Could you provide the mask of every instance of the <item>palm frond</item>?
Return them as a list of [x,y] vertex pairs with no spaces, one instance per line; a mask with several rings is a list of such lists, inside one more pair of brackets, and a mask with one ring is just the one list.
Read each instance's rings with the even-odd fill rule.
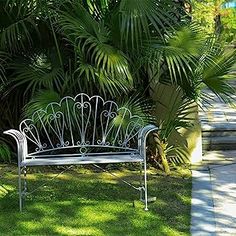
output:
[[24,58],[18,58],[22,62],[16,61],[10,67],[15,71],[13,77],[14,87],[18,87],[22,85],[26,85],[24,92],[25,94],[29,92],[33,94],[40,89],[48,89],[55,90],[53,89],[59,90],[62,88],[64,79],[64,73],[62,68],[57,66],[53,65],[45,59],[45,55],[42,54],[33,59],[29,60],[24,60]]
[[171,31],[167,32],[166,36],[165,36],[167,44],[172,47],[181,49],[182,53],[184,53],[193,56],[198,56],[200,48],[204,45],[204,37],[201,36],[199,27],[194,23],[190,25],[181,27],[175,31]]
[[[117,115],[114,119],[112,123],[116,127],[120,127],[120,132],[119,134],[121,139],[127,135],[127,133],[132,136],[133,135],[137,135],[137,133],[141,127],[146,124],[155,123],[155,117],[151,115],[152,107],[150,101],[141,97],[140,97],[139,93],[134,95],[122,97],[122,98],[118,100],[117,98],[117,102],[119,109]],[[112,129],[111,133],[110,134],[111,138],[116,137],[117,133],[117,129]]]
[[[0,51],[0,81],[3,83],[7,82],[6,81],[6,77],[5,73],[6,71],[6,67],[8,63],[9,59],[10,60],[9,56],[6,52]],[[1,92],[1,88],[0,86],[0,90]]]
[[113,8],[116,3],[115,1],[107,0],[87,0],[83,1],[83,3],[84,6],[87,10],[93,17],[94,18],[99,21],[105,17],[108,12],[109,14],[109,10],[112,4],[113,5]]
[[106,36],[107,32],[105,28],[103,28],[101,33],[100,31],[99,33],[100,29],[98,22],[91,17],[91,16],[82,5],[78,2],[72,2],[64,5],[64,9],[59,12],[60,17],[59,18],[59,22],[60,30],[65,34],[67,38],[71,39],[74,43],[76,40],[83,39],[87,39],[89,35],[92,38],[98,38],[98,36],[102,43],[104,38],[106,40],[107,37],[103,37],[104,33]]
[[[233,72],[232,67],[234,66],[236,58],[236,53],[226,53],[228,54],[222,53],[224,54],[219,54],[214,57],[213,60],[214,63],[210,63],[208,67],[206,68],[204,68],[203,79],[204,81],[213,77],[216,78],[223,78],[227,79],[231,77],[230,73]],[[206,61],[205,66],[207,63]]]
[[127,78],[128,82],[132,82],[132,78],[131,74],[129,70],[129,64],[126,57],[125,56],[121,51],[117,50],[111,46],[106,44],[99,44],[93,49],[93,53],[91,59],[91,60],[95,62],[96,66],[102,68],[102,69],[107,71],[107,73],[111,74],[113,80],[118,74],[120,78],[121,77]]
[[143,120],[146,124],[155,123],[156,121],[155,117],[152,114],[153,110],[153,106],[152,105],[151,100],[148,99],[143,97],[140,97],[140,94],[132,94],[134,95],[122,97],[118,102],[118,103],[120,107],[124,107],[131,111],[132,114],[137,115],[143,119]]
[[235,65],[236,56],[236,52],[225,52],[219,49],[216,44],[212,46],[217,49],[213,50],[208,50],[205,54],[205,52],[201,56],[199,62],[199,67],[196,68],[194,75],[198,80],[199,86],[205,85],[212,91],[221,99],[226,103],[232,101],[232,96],[235,92],[234,88],[229,85],[229,80],[234,78],[233,72],[234,70],[233,66]]
[[1,25],[0,32],[0,47],[7,50],[12,51],[17,51],[21,49],[25,50],[26,46],[32,45],[32,31],[37,34],[38,33],[37,24],[37,7],[34,1],[16,0],[18,1],[8,0],[4,9],[5,17],[9,18],[6,19],[7,25]]
[[[107,90],[113,97],[119,90],[125,92],[129,90],[132,85],[133,79],[130,72],[128,60],[124,53],[114,47],[110,44],[109,30],[100,22],[95,21],[83,7],[83,6],[78,3],[69,7],[67,6],[63,12],[60,21],[59,19],[59,24],[63,32],[75,49],[77,62],[77,68],[75,72],[84,79],[83,83],[86,84],[90,81],[96,82],[95,87],[100,87],[100,91],[105,94]],[[77,82],[81,84],[82,80],[80,78]]]
[[[189,74],[193,73],[192,69],[194,64],[196,64],[196,58],[199,54],[199,52],[204,42],[199,36],[195,26],[189,27],[183,27],[178,30],[173,31],[166,33],[165,39],[164,41],[153,39],[145,44],[144,51],[145,49],[145,57],[147,60],[148,64],[156,65],[159,69],[159,70],[163,70],[165,67],[165,80],[168,73],[169,79],[170,77],[169,83],[177,84],[181,84],[181,80],[188,79]],[[161,79],[160,77],[155,79],[157,80]],[[159,77],[161,74],[159,71]]]
[[[117,12],[119,21],[120,32],[121,38],[121,45],[127,49],[127,47],[132,50],[133,49],[138,49],[142,42],[143,39],[150,39],[151,35],[157,35],[162,38],[165,31],[170,28],[173,28],[173,26],[178,24],[177,15],[179,15],[178,9],[179,7],[177,3],[175,7],[170,7],[171,5],[173,6],[173,2],[165,1],[151,1],[147,0],[137,1],[129,0],[125,0],[120,2],[119,9]],[[113,17],[118,17],[115,13]]]
[[99,94],[103,94],[105,98],[109,95],[113,97],[116,97],[117,95],[121,95],[121,93],[126,93],[132,88],[132,84],[128,81],[123,76],[117,75],[117,77],[111,74],[107,73],[107,71],[101,68],[93,66],[82,61],[81,60],[75,72],[75,76],[74,83],[78,84],[80,88],[80,91],[82,91],[86,92],[90,94],[94,93],[95,87]]
[[167,151],[168,160],[171,164],[175,166],[178,165],[183,164],[190,163],[190,161],[189,156],[190,156],[188,148],[184,146],[180,146],[174,147],[175,146],[170,146],[169,148],[168,146],[166,153]]
[[[191,115],[195,113],[196,109],[196,105],[193,100],[188,99],[183,96],[183,92],[177,87],[176,89],[172,89],[172,96],[173,100],[171,100],[166,104],[162,104],[162,106],[165,111],[164,113],[166,114],[164,118],[159,118],[160,134],[160,138],[163,140],[167,140],[171,134],[175,131],[177,132],[182,128],[188,129],[188,128],[192,127],[193,122],[196,118]],[[170,89],[169,92],[170,94]]]
[[25,105],[24,110],[24,117],[26,117],[28,118],[32,116],[34,112],[41,109],[45,109],[48,104],[52,102],[59,102],[61,98],[59,94],[57,92],[50,90],[41,90],[41,91],[35,94],[29,102]]
[[8,145],[4,142],[0,141],[0,161],[3,162],[1,161],[6,162],[11,162],[11,160],[12,154],[10,149]]

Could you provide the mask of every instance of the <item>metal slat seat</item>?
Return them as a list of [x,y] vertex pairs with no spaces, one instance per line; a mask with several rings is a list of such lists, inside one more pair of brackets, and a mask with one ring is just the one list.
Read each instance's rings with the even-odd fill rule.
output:
[[143,158],[138,154],[117,154],[111,153],[111,155],[110,156],[106,155],[98,155],[80,156],[82,155],[72,157],[64,156],[43,157],[43,156],[39,158],[28,158],[21,162],[21,166],[39,166],[60,165],[66,165],[87,164],[96,164],[115,163],[119,163],[138,162],[142,162]]

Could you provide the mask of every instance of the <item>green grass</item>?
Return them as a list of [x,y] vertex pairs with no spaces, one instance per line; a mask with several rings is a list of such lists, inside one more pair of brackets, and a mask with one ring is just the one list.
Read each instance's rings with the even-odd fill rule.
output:
[[[149,175],[149,196],[157,196],[157,201],[148,205],[150,210],[146,213],[143,209],[144,205],[138,200],[139,193],[127,186],[117,181],[117,179],[106,173],[100,173],[87,169],[77,167],[59,176],[53,181],[49,181],[50,177],[55,176],[59,171],[55,169],[35,168],[30,170],[28,177],[28,183],[29,191],[46,181],[46,185],[27,197],[24,211],[20,214],[18,206],[17,183],[17,167],[10,165],[0,165],[0,235],[97,235],[116,235],[120,236],[127,235],[145,235],[156,236],[189,235],[190,223],[191,191],[191,179],[190,172],[186,170],[172,172],[172,176],[164,176],[160,172],[152,171]],[[123,169],[115,172],[126,180],[135,183],[139,182],[138,172]]]

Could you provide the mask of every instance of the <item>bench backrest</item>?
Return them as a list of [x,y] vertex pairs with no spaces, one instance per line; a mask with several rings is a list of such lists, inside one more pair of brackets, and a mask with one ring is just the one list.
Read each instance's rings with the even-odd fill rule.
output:
[[63,98],[59,103],[54,102],[47,105],[46,109],[40,109],[33,114],[31,119],[25,119],[20,124],[20,131],[23,133],[31,147],[29,153],[34,154],[67,148],[80,148],[80,152],[83,153],[87,152],[87,147],[115,148],[123,150],[133,150],[138,149],[137,138],[139,130],[145,125],[141,117],[132,114],[127,108],[123,107],[119,108],[115,102],[111,101],[105,101],[99,96],[94,96],[90,97],[84,93],[80,93],[74,98],[68,96]]

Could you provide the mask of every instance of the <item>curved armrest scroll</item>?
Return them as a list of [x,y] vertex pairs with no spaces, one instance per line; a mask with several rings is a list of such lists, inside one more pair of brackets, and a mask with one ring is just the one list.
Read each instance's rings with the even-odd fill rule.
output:
[[15,139],[17,143],[18,157],[18,161],[20,161],[20,162],[24,159],[27,154],[27,142],[25,136],[19,131],[14,129],[10,129],[10,130],[5,131],[2,133],[7,134],[11,136]]
[[148,125],[146,126],[142,129],[140,131],[138,137],[138,144],[141,155],[145,158],[146,158],[146,141],[148,134],[154,131],[157,131],[159,128],[157,126],[153,125]]

